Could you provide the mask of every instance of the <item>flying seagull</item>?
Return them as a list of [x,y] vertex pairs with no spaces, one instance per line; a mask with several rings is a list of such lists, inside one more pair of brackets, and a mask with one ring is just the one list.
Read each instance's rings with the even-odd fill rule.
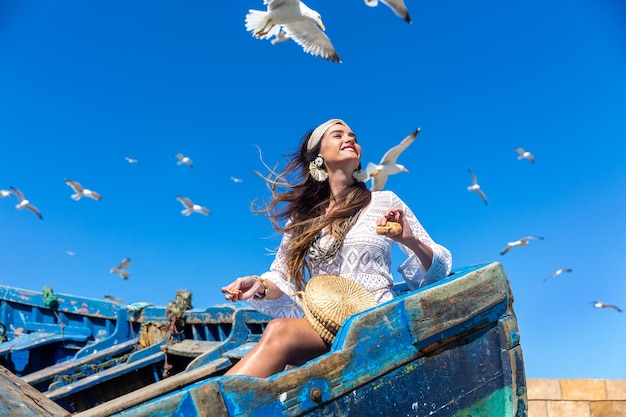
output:
[[102,199],[101,195],[97,192],[82,187],[82,186],[79,182],[70,180],[66,178],[64,181],[68,186],[72,188],[75,193],[71,195],[71,198],[77,201],[84,197],[88,197],[98,201]]
[[560,268],[551,274],[551,276],[544,279],[544,282],[551,278],[555,278],[559,276],[564,273],[568,273],[573,271],[572,270],[571,268]]
[[176,199],[182,203],[185,208],[181,212],[183,215],[188,216],[192,213],[200,213],[206,216],[210,215],[211,213],[206,207],[193,203],[192,200],[187,197],[180,196],[176,196]]
[[130,258],[124,258],[121,262],[117,267],[113,267],[110,269],[110,273],[113,274],[118,273],[122,279],[127,280],[130,275],[130,272],[126,269],[131,262]]
[[122,299],[112,296],[108,295],[104,295],[104,299],[115,303],[127,305],[126,304]]
[[175,153],[176,158],[178,159],[177,164],[178,165],[186,164],[193,168],[193,162],[190,158],[186,156],[181,153],[177,153],[176,155]]
[[70,256],[74,256],[75,254],[75,252],[70,250],[65,250],[65,253]]
[[252,32],[253,36],[259,39],[269,39],[273,37],[280,39],[281,28],[287,36],[303,48],[304,52],[332,61],[341,63],[341,61],[330,40],[324,32],[325,28],[320,15],[317,11],[311,9],[301,1],[295,0],[264,0],[263,4],[267,6],[267,11],[263,11],[250,9],[245,18],[245,24],[246,30]]
[[468,170],[472,179],[472,185],[467,187],[468,192],[469,191],[474,191],[480,196],[483,201],[486,206],[487,204],[487,200],[486,196],[480,187],[478,183],[476,175],[469,169]]
[[139,162],[138,160],[127,156],[124,159],[130,164],[135,164]]
[[524,148],[519,147],[514,149],[518,154],[518,160],[527,159],[532,163],[534,163],[534,157],[532,153],[528,151],[525,151]]
[[371,191],[378,191],[382,190],[387,180],[388,176],[402,172],[409,172],[405,166],[397,163],[398,156],[415,140],[420,131],[420,128],[418,128],[406,137],[397,145],[387,151],[382,158],[379,164],[375,164],[371,162],[367,163],[366,171],[372,180]]
[[14,195],[18,198],[19,202],[15,207],[19,210],[25,208],[31,211],[41,219],[43,218],[38,209],[29,202],[29,200],[25,199],[23,193],[19,190],[12,186],[8,187],[11,189]]
[[11,191],[2,189],[1,191],[0,189],[0,198],[8,197],[13,195],[13,192]]
[[235,183],[239,183],[243,182],[243,179],[231,176],[230,179]]
[[[405,4],[403,0],[380,0],[381,3],[386,5],[391,8],[394,13],[408,23],[411,23],[411,19],[409,13]],[[365,5],[372,7],[378,7],[379,0],[365,0]]]
[[500,252],[500,255],[503,255],[508,252],[511,248],[520,246],[520,247],[524,246],[528,246],[531,239],[538,240],[543,240],[543,237],[537,236],[527,236],[519,240],[511,242],[508,242],[507,246]]
[[615,310],[620,313],[624,311],[615,305],[604,303],[600,301],[592,301],[593,307],[596,308],[600,309],[601,308],[610,308]]

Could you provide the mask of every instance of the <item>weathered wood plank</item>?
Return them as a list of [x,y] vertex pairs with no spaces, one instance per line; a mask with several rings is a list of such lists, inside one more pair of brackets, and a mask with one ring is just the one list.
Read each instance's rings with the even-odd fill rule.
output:
[[3,415],[14,417],[30,417],[34,416],[57,417],[67,417],[71,415],[68,411],[64,409],[9,371],[0,365],[0,400]]

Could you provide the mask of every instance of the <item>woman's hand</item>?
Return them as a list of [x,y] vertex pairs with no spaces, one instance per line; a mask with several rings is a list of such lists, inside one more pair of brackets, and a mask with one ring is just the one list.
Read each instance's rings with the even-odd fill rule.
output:
[[403,242],[408,239],[413,239],[414,237],[409,224],[404,215],[401,209],[393,208],[388,210],[383,216],[376,221],[376,226],[385,226],[389,222],[394,222],[399,223],[402,227],[402,232],[396,235],[388,235],[391,239],[402,243]]
[[258,294],[264,294],[265,288],[262,282],[254,276],[244,276],[237,279],[227,286],[221,288],[221,292],[226,294],[225,299],[235,302],[241,300],[246,300]]

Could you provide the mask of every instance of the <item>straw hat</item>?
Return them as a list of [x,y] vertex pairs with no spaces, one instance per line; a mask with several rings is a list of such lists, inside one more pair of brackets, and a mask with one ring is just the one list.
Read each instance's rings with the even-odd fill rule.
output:
[[311,325],[326,343],[332,344],[338,331],[345,319],[352,315],[378,305],[374,298],[364,287],[349,279],[334,275],[317,275],[309,279],[302,297],[302,304],[305,315]]

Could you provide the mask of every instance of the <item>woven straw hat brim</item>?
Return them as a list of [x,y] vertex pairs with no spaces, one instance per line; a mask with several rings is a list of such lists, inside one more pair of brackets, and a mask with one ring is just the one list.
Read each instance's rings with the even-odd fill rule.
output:
[[376,302],[372,295],[363,287],[350,279],[334,275],[318,275],[311,278],[307,284],[302,299],[303,309],[308,320],[324,340],[331,339],[328,335],[332,335],[332,340],[345,320],[352,315],[376,306]]
[[316,318],[308,309],[305,303],[303,301],[302,306],[306,317],[312,327],[320,336],[327,344],[332,345],[335,339],[336,332],[332,333],[321,323]]

